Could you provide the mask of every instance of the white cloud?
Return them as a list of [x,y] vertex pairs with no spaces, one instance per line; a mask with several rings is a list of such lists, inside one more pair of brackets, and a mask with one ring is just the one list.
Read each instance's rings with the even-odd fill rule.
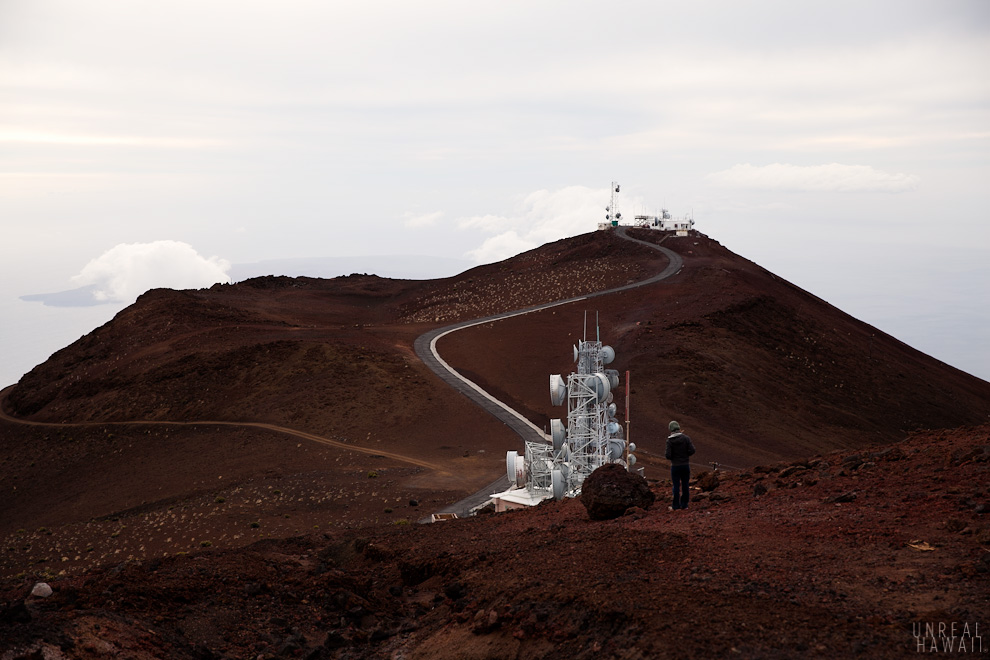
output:
[[519,236],[515,230],[511,230],[486,239],[479,248],[470,251],[465,255],[479,263],[490,263],[502,260],[531,249],[538,247],[535,243]]
[[[535,191],[524,198],[517,213],[511,216],[488,215],[465,218],[459,221],[458,226],[462,229],[474,229],[497,235],[486,239],[480,247],[466,254],[479,263],[488,263],[506,258],[543,244],[595,230],[599,222],[604,222],[610,198],[608,189],[598,189],[579,186],[571,186],[554,191],[544,190]],[[637,208],[638,200],[634,199],[621,202],[618,210],[629,209],[624,215],[631,216],[633,208]]]
[[230,279],[226,272],[230,269],[230,263],[217,257],[203,258],[187,243],[169,240],[146,243],[119,244],[87,264],[72,280],[78,286],[93,286],[93,296],[99,301],[112,302],[131,302],[139,295],[152,288],[169,288],[178,289],[201,288],[220,282],[229,283]]
[[444,215],[442,211],[430,212],[432,213],[418,214],[408,212],[403,215],[404,219],[404,226],[411,228],[417,228],[435,226]]
[[757,166],[747,163],[736,165],[728,169],[708,175],[707,179],[716,185],[726,187],[765,190],[815,192],[901,192],[914,190],[920,181],[917,176],[900,173],[889,173],[863,165],[847,165],[838,163],[810,166],[801,166],[777,163],[764,166]]

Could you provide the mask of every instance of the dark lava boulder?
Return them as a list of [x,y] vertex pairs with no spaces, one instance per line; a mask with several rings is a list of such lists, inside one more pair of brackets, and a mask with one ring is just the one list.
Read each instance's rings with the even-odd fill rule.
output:
[[591,519],[598,520],[613,519],[623,515],[630,507],[649,508],[655,500],[655,496],[642,476],[629,472],[620,464],[606,464],[593,471],[583,482],[581,500],[588,512]]
[[716,489],[720,483],[717,471],[706,471],[700,473],[697,479],[697,486],[704,492],[710,492]]

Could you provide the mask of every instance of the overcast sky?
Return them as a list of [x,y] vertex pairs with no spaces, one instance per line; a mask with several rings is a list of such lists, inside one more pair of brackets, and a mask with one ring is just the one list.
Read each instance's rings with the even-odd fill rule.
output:
[[[411,254],[453,257],[476,263],[497,260],[552,240],[593,230],[604,217],[610,180],[622,183],[621,209],[626,217],[667,207],[675,216],[693,214],[700,232],[908,343],[984,379],[990,378],[990,226],[990,3],[983,0],[594,2],[421,2],[42,0],[0,0],[0,268],[5,354],[43,323],[75,340],[149,286],[193,287],[224,279],[232,264],[299,257]],[[18,296],[90,286],[104,311],[45,311]],[[62,342],[0,367],[0,386],[66,343]]]

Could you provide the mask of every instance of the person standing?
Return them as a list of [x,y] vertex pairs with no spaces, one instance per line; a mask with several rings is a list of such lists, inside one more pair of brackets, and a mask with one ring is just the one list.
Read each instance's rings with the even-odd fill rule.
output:
[[677,421],[670,421],[669,426],[670,434],[667,439],[665,456],[671,463],[671,476],[673,484],[673,501],[670,510],[686,509],[689,503],[690,457],[695,453],[695,449],[689,436],[683,433]]

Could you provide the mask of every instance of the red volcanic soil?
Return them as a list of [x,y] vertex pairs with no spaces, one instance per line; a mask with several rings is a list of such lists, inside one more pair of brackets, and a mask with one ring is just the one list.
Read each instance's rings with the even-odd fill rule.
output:
[[[238,550],[202,550],[178,556],[120,563],[115,568],[54,580],[51,598],[30,597],[33,579],[7,579],[0,585],[0,649],[6,658],[523,658],[904,657],[948,643],[925,632],[955,626],[954,648],[985,648],[990,580],[990,530],[986,521],[990,426],[915,434],[903,442],[867,452],[843,452],[722,475],[722,483],[711,493],[698,494],[687,511],[666,511],[666,487],[655,483],[659,504],[609,521],[590,521],[579,499],[545,503],[532,509],[427,525],[383,526],[259,542]],[[22,534],[18,542],[36,542],[39,533]]]
[[[437,343],[444,360],[541,426],[567,412],[549,406],[548,374],[570,372],[571,346],[597,313],[602,340],[616,347],[615,369],[631,372],[631,439],[661,502],[666,500],[661,445],[669,419],[678,419],[698,446],[696,470],[715,460],[726,469],[723,486],[687,514],[669,515],[665,506],[607,523],[590,523],[578,501],[545,504],[530,511],[422,526],[410,524],[482,487],[504,472],[504,451],[520,448],[517,436],[431,373],[412,351],[415,337],[438,326],[621,286],[663,270],[666,257],[605,231],[568,239],[441,281],[394,281],[363,274],[327,280],[273,276],[199,291],[152,290],[104,326],[54,355],[0,395],[0,652],[44,642],[46,657],[107,657],[474,657],[674,657],[841,655],[862,651],[890,658],[913,652],[910,622],[936,617],[985,621],[987,527],[984,517],[990,385],[916,351],[699,235],[662,242],[685,259],[681,272],[663,282],[460,330]],[[22,599],[39,579],[56,589],[51,599]],[[861,454],[866,465],[846,465],[849,454]],[[852,502],[825,501],[855,490]],[[904,545],[927,540],[932,552]],[[757,481],[770,491],[755,499]]]

